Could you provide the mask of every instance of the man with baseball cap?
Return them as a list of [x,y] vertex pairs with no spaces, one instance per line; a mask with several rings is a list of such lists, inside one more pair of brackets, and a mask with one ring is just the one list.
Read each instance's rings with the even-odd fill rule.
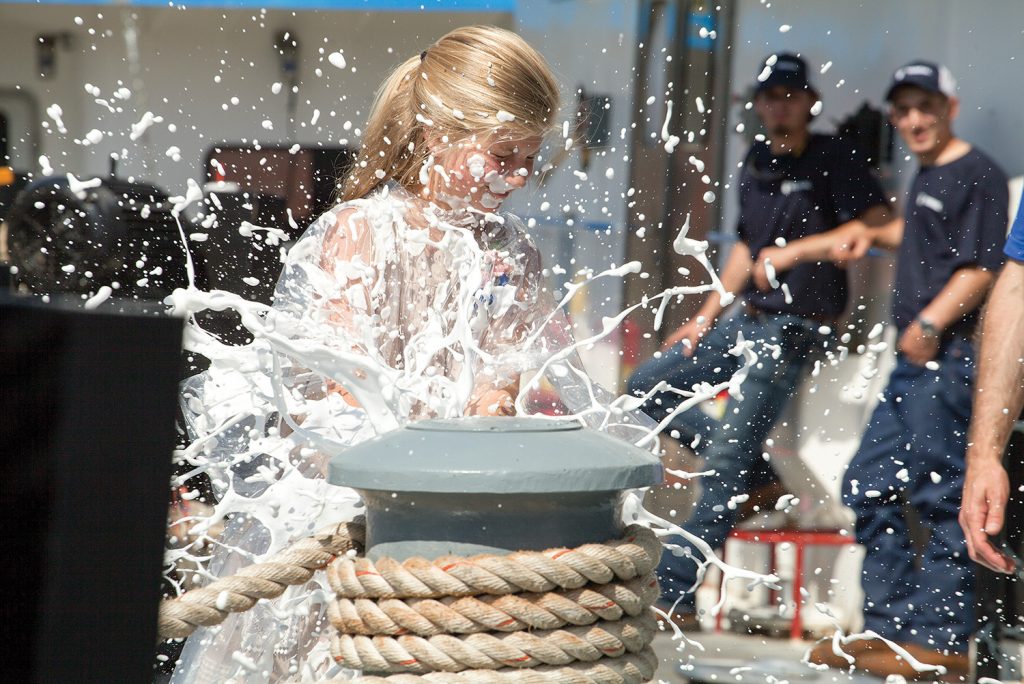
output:
[[[864,591],[864,629],[897,643],[921,663],[944,667],[952,675],[966,675],[974,612],[973,575],[963,534],[957,522],[959,496],[964,480],[964,462],[976,356],[972,341],[980,307],[1001,264],[1007,220],[1008,193],[1006,176],[990,158],[955,135],[951,127],[959,108],[954,78],[944,66],[917,60],[896,70],[887,93],[891,121],[921,165],[908,193],[903,218],[850,237],[831,249],[834,259],[860,258],[871,245],[898,250],[892,315],[899,334],[896,365],[845,476],[842,498],[856,513],[856,539],[866,548],[861,580]],[[878,676],[919,677],[920,673],[880,639],[862,639],[842,646],[857,668]],[[929,535],[922,555],[914,551],[904,513],[906,504],[912,505]],[[830,639],[812,651],[810,661],[844,669],[852,662],[835,652]],[[830,250],[820,244],[805,252],[821,256]]]
[[[723,381],[739,368],[742,359],[728,353],[740,336],[754,342],[759,357],[742,386],[743,399],[730,396],[723,419],[717,420],[695,407],[672,417],[668,433],[683,443],[699,449],[708,469],[718,474],[702,479],[703,490],[686,528],[719,548],[734,525],[738,498],[775,477],[762,457],[762,444],[796,387],[810,349],[825,341],[820,328],[843,312],[847,297],[846,272],[827,261],[799,265],[780,275],[778,287],[764,292],[753,286],[752,275],[759,253],[768,247],[810,236],[840,235],[889,221],[888,205],[880,187],[864,160],[835,137],[810,133],[809,128],[819,97],[808,77],[807,63],[798,54],[780,53],[766,58],[755,81],[753,104],[768,134],[749,149],[739,181],[740,213],[736,241],[720,274],[725,289],[743,296],[733,315],[718,321],[725,307],[717,293],[709,296],[696,315],[666,338],[661,352],[640,366],[629,380],[629,391],[637,396],[647,395],[663,380],[678,391],[656,391],[644,404],[644,410],[661,421],[673,413],[685,398],[678,393],[690,391],[697,383]],[[679,623],[692,624],[695,605],[692,589],[698,576],[694,558],[667,555],[659,571],[664,596],[669,604],[678,599]]]

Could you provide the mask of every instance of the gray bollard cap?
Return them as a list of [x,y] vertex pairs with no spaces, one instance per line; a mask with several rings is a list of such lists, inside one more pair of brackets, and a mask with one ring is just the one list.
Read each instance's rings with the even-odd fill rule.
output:
[[421,421],[349,448],[331,459],[328,480],[333,484],[362,489],[408,492],[501,494],[616,491],[654,485],[662,481],[662,468],[658,458],[646,451],[607,434],[584,428],[575,422],[536,418],[471,417],[458,419]]

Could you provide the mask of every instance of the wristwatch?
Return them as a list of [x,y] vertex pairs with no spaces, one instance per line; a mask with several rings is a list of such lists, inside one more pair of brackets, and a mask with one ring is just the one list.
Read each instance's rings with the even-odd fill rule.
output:
[[919,315],[916,320],[925,336],[932,337],[940,337],[940,332],[933,322]]

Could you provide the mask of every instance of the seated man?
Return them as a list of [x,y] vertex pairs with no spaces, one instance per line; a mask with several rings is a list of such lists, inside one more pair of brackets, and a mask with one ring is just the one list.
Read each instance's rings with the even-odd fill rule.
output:
[[[640,397],[663,380],[679,390],[690,390],[696,383],[724,381],[738,368],[741,360],[728,354],[739,334],[757,344],[758,361],[743,384],[743,401],[730,400],[720,422],[692,409],[674,417],[670,432],[685,444],[694,443],[717,476],[703,478],[704,489],[686,528],[715,547],[721,547],[734,524],[736,504],[730,500],[750,490],[771,475],[760,448],[794,390],[811,349],[830,339],[823,327],[844,310],[847,298],[846,272],[831,263],[800,263],[781,275],[775,289],[760,292],[751,281],[754,264],[761,250],[803,238],[831,239],[888,221],[888,206],[881,189],[865,162],[836,138],[808,131],[818,94],[809,81],[807,63],[797,55],[781,53],[766,59],[755,86],[754,105],[768,133],[767,141],[754,143],[747,156],[739,183],[740,213],[737,240],[720,275],[726,290],[743,294],[744,304],[734,316],[715,325],[724,308],[717,294],[707,298],[697,315],[667,338],[662,353],[641,365],[629,380],[629,391]],[[695,561],[666,554],[659,572],[664,597],[671,602],[682,595],[677,611],[683,624],[696,608],[691,590],[696,578]],[[677,393],[660,392],[644,403],[644,412],[661,420],[683,401]]]

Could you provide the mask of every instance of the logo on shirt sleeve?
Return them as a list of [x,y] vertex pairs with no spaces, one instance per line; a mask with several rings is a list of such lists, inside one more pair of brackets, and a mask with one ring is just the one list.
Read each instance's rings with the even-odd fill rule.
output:
[[813,190],[813,183],[809,180],[788,180],[782,182],[780,188],[781,193],[785,196],[798,192],[807,192]]
[[922,191],[918,193],[915,200],[915,204],[918,206],[928,208],[935,212],[940,214],[944,212],[944,205],[938,198],[933,197]]

